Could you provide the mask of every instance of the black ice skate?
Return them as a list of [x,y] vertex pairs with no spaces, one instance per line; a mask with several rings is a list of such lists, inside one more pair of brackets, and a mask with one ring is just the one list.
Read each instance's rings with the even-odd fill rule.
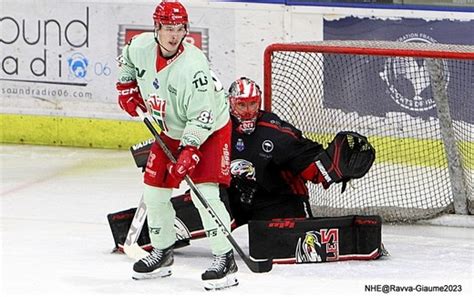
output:
[[233,251],[231,250],[225,254],[216,256],[214,254],[214,258],[210,268],[207,269],[202,275],[202,279],[204,282],[204,288],[207,290],[219,290],[238,285],[238,281],[235,276],[238,269],[234,259]]
[[174,261],[173,254],[173,246],[162,250],[155,248],[151,251],[149,255],[135,263],[133,267],[134,272],[133,279],[137,280],[171,276],[170,275],[172,274],[171,267]]

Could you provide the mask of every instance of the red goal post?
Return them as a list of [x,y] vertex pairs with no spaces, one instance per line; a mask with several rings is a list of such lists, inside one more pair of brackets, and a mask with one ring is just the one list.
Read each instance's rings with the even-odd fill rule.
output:
[[302,130],[306,136],[326,145],[339,130],[354,130],[368,136],[378,150],[376,163],[367,176],[354,182],[355,187],[341,195],[339,187],[332,187],[326,191],[317,186],[310,185],[310,200],[314,214],[318,216],[357,214],[379,214],[387,221],[408,221],[434,217],[442,213],[473,213],[474,195],[474,46],[380,41],[323,41],[303,43],[281,43],[268,46],[264,55],[264,109],[276,113]]

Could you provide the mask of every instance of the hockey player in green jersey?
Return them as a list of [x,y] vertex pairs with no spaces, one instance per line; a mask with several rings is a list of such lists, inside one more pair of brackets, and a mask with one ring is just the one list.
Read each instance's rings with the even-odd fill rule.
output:
[[[183,5],[178,2],[162,2],[157,6],[153,15],[155,28],[154,33],[143,33],[135,37],[124,49],[120,58],[119,81],[116,86],[118,91],[118,99],[120,107],[132,116],[137,116],[136,108],[148,110],[162,129],[161,137],[177,158],[177,163],[171,163],[157,143],[153,143],[144,174],[144,200],[148,210],[149,233],[153,249],[149,255],[134,264],[134,279],[139,279],[170,276],[173,262],[173,246],[176,237],[174,226],[175,211],[170,201],[173,188],[177,188],[184,177],[189,175],[208,202],[230,231],[230,217],[219,197],[219,184],[228,185],[230,181],[230,148],[231,126],[228,105],[223,89],[215,88],[206,57],[199,49],[183,41],[188,31],[188,15]],[[218,289],[238,285],[235,275],[237,269],[231,245],[197,198],[191,198],[199,211],[206,233],[209,238],[214,259],[211,266],[201,275],[207,289]]]

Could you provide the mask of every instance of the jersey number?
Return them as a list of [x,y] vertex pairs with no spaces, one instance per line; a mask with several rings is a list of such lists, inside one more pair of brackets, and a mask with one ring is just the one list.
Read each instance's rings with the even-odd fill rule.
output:
[[212,113],[208,111],[202,111],[199,116],[197,120],[205,124],[212,124],[213,122],[213,120]]

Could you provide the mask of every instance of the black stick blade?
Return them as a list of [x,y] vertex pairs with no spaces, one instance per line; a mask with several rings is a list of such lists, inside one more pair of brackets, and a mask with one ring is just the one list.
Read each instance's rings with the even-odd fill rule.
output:
[[273,263],[272,259],[260,260],[258,260],[244,259],[247,265],[252,272],[259,273],[263,273],[268,272],[272,270]]

